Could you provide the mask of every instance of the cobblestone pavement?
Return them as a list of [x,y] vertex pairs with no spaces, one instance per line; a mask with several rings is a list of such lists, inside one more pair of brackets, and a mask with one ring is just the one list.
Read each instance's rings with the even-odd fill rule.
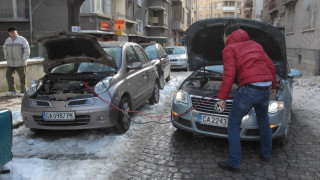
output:
[[225,171],[217,167],[217,162],[226,159],[228,154],[228,149],[227,140],[195,135],[190,133],[177,130],[170,123],[161,125],[153,123],[153,127],[147,128],[154,128],[152,132],[139,140],[143,146],[125,164],[112,174],[111,178],[118,179],[200,179],[320,179],[320,143],[319,134],[314,133],[311,126],[305,125],[301,119],[297,119],[299,113],[305,113],[299,110],[292,115],[292,126],[289,138],[289,142],[283,147],[274,142],[272,158],[269,162],[262,162],[259,158],[259,142],[242,142],[242,146],[243,158],[241,164],[241,169],[239,173],[234,173]]

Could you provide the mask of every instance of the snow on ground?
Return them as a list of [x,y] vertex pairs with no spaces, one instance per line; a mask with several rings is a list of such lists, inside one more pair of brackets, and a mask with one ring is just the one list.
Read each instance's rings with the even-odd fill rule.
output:
[[[0,179],[9,180],[40,180],[44,179],[48,180],[63,179],[112,179],[110,175],[120,164],[124,163],[130,159],[130,154],[137,152],[140,146],[140,139],[147,135],[153,128],[147,128],[158,124],[147,122],[155,121],[161,123],[169,122],[170,118],[152,118],[144,117],[139,114],[135,114],[132,119],[134,122],[127,133],[122,135],[117,135],[107,131],[101,130],[74,131],[64,132],[47,132],[40,134],[35,134],[24,126],[14,130],[14,134],[12,151],[14,156],[13,160],[3,167],[11,170],[11,174],[0,175]],[[311,75],[304,72],[304,76],[299,79],[295,79],[293,94],[293,112],[299,120],[314,128],[315,133],[319,134],[320,124],[320,115],[319,111],[320,107],[320,77]],[[150,115],[160,116],[158,115],[169,116],[170,114],[173,94],[180,84],[190,72],[176,72],[172,74],[172,79],[165,87],[165,89],[160,91],[161,98],[159,103],[152,106],[146,105],[138,110]],[[21,98],[15,98],[0,102],[0,108],[5,107],[12,110],[15,123],[21,121],[20,110],[20,104]],[[148,123],[143,125],[137,123]]]
[[[117,169],[118,165],[130,159],[130,153],[134,153],[139,146],[139,139],[134,141],[132,137],[141,136],[141,138],[149,132],[145,130],[148,124],[155,125],[147,122],[154,121],[161,123],[169,122],[170,118],[151,118],[145,117],[139,114],[134,114],[132,118],[134,122],[127,133],[120,135],[114,134],[110,131],[98,130],[74,131],[50,131],[38,134],[35,134],[26,127],[24,125],[13,131],[13,145],[12,149],[13,159],[2,168],[11,170],[11,174],[0,175],[0,179],[9,180],[9,179],[20,180],[30,180],[83,179],[112,179],[109,174]],[[172,99],[174,92],[190,72],[180,72],[172,76],[172,80],[168,82],[164,89],[160,91],[160,102],[154,106],[146,105],[139,109],[146,114],[153,116],[170,116]],[[12,111],[14,124],[21,121],[20,104],[22,98],[10,98],[0,104],[0,108],[7,108]],[[142,125],[137,123],[149,123],[146,125]]]

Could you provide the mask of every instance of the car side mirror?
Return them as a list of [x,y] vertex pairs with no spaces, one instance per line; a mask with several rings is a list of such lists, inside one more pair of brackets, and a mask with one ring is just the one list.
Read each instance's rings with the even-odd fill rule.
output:
[[291,69],[290,73],[288,75],[289,78],[299,78],[303,76],[303,75],[300,71],[295,69]]
[[161,56],[161,60],[163,58],[167,58],[168,56],[169,55],[165,54]]
[[127,71],[129,71],[135,69],[140,69],[142,67],[142,63],[140,62],[136,62],[132,63],[132,64],[127,66]]

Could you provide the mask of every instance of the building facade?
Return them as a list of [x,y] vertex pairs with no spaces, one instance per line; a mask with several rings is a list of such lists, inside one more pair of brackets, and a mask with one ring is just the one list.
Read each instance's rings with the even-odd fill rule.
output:
[[264,0],[262,19],[263,22],[267,22],[276,26],[284,27],[285,39],[286,37],[287,55],[288,61],[291,67],[296,68],[318,75],[320,74],[320,5],[320,0]]
[[213,18],[227,17],[234,18],[240,18],[241,16],[241,10],[242,0],[197,0],[198,10],[197,8],[197,13],[198,17],[197,20],[201,20]]
[[[46,0],[42,1],[30,0],[0,0],[0,47],[8,36],[7,28],[12,26],[17,28],[20,35],[25,36],[31,45],[37,45],[37,39],[42,36],[51,32],[60,31],[69,31],[71,30],[90,34],[108,39],[111,35],[116,35],[118,40],[138,42],[157,42],[165,46],[170,45],[179,45],[183,44],[185,31],[192,23],[196,21],[196,0],[53,0]],[[2,59],[0,53],[0,60]]]

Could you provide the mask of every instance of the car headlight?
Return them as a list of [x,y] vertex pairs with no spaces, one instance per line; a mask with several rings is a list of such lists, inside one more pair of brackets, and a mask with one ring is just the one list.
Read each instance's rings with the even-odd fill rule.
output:
[[42,84],[42,81],[40,80],[36,80],[32,82],[30,88],[28,88],[27,93],[30,97],[31,96],[35,94],[35,93]]
[[114,78],[112,77],[108,77],[104,79],[99,82],[95,85],[94,90],[97,94],[100,94],[104,92],[113,84],[114,80]]
[[282,109],[284,109],[284,103],[283,101],[279,101],[273,100],[274,101],[270,101],[268,109],[269,114],[270,113],[276,113]]
[[175,92],[175,96],[174,100],[177,102],[179,102],[183,103],[188,104],[188,93],[184,91],[180,90]]

